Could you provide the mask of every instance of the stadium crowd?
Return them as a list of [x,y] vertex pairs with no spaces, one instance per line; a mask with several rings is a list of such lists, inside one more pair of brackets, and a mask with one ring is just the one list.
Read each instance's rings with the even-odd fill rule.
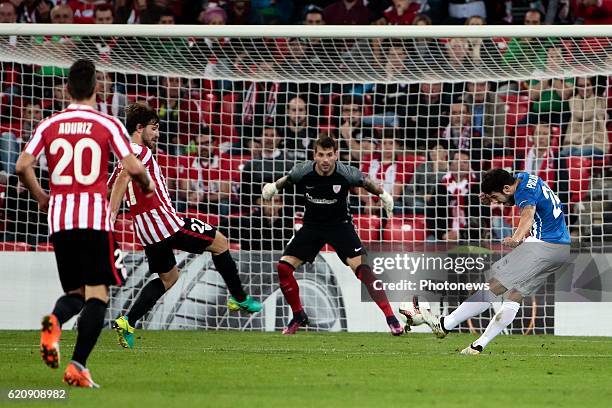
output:
[[[401,240],[499,239],[507,235],[518,218],[509,209],[481,206],[478,202],[479,171],[495,166],[535,172],[554,186],[563,203],[569,203],[573,221],[595,209],[584,207],[602,198],[603,188],[592,189],[590,179],[606,174],[610,102],[608,77],[574,77],[545,80],[492,82],[337,84],[275,82],[220,81],[98,72],[98,109],[121,118],[128,103],[149,103],[159,114],[161,135],[157,153],[179,212],[205,214],[244,249],[281,249],[300,220],[299,205],[290,194],[265,203],[260,198],[262,184],[285,175],[295,162],[312,158],[312,142],[321,134],[332,134],[340,143],[340,158],[378,180],[396,198],[396,219],[385,221],[373,196],[354,194],[352,204],[356,223],[364,241]],[[231,24],[540,24],[612,24],[612,0],[488,1],[443,0],[341,1],[297,1],[275,0],[225,1],[119,0],[112,2],[90,0],[15,0],[0,2],[0,23]],[[16,158],[38,121],[67,106],[63,68],[6,63],[2,63],[2,103],[0,110],[0,204],[4,214],[0,221],[0,242],[47,243],[46,216],[39,216],[35,204],[14,175]],[[494,55],[498,64],[528,65],[537,73],[570,62],[574,45],[554,39],[535,41],[529,38],[455,39],[369,42],[369,46],[388,79],[427,58],[449,69],[469,69]],[[269,59],[252,70],[278,69],[300,75],[316,60],[326,64],[346,58],[335,43],[330,47],[295,38],[277,40],[256,51]],[[211,64],[223,64],[216,58],[224,54],[236,67],[255,45],[228,39],[159,39],[159,43],[136,45],[156,47],[158,57],[180,61],[181,55],[200,56]],[[39,37],[36,42],[93,47],[101,61],[133,45],[120,38],[103,39]],[[571,230],[574,235],[611,236],[605,210],[601,219],[577,223],[588,228]],[[42,180],[49,179],[43,159],[37,169]],[[611,46],[602,44],[596,51],[609,55]]]

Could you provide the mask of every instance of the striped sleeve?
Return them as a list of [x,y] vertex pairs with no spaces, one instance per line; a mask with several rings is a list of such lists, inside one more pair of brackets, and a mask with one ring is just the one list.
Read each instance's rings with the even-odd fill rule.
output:
[[119,162],[115,168],[108,181],[107,184],[107,185],[110,189],[114,184],[118,176],[122,170],[123,168],[121,163]]
[[125,127],[121,122],[114,118],[111,118],[112,123],[116,126],[116,129],[109,129],[111,134],[110,144],[115,154],[121,159],[133,153],[132,149],[129,144],[130,138]]
[[48,121],[44,121],[37,126],[32,136],[25,146],[24,151],[38,158],[42,152],[43,148],[44,148],[43,135],[44,130],[48,127]]

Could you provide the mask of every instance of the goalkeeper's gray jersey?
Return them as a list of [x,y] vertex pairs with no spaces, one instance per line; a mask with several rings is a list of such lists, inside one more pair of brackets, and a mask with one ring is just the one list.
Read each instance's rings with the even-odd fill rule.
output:
[[321,176],[315,170],[315,161],[306,161],[295,165],[290,171],[289,176],[291,182],[297,186],[298,192],[304,194],[305,204],[304,224],[324,226],[345,223],[351,221],[347,197],[351,187],[361,187],[364,183],[364,174],[356,168],[336,161],[335,171],[330,176]]

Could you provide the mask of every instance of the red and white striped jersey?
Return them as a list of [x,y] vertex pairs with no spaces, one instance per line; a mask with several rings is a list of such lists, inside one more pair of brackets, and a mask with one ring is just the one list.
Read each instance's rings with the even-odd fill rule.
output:
[[48,212],[49,234],[63,230],[80,229],[88,229],[111,231],[109,204],[107,198],[107,190],[108,166],[111,150],[121,159],[133,153],[129,143],[129,137],[127,131],[121,122],[111,116],[101,113],[86,105],[71,104],[64,110],[47,118],[39,123],[24,151],[38,157],[44,152],[48,163],[50,178],[50,199]]
[[[163,240],[174,234],[184,225],[184,221],[179,217],[171,203],[164,176],[150,149],[142,145],[132,144],[132,149],[145,167],[150,177],[154,180],[156,187],[154,194],[143,193],[141,187],[132,181],[128,183],[125,199],[129,206],[134,225],[134,229],[142,244],[146,246]],[[119,162],[108,182],[109,187],[113,185],[122,168]]]

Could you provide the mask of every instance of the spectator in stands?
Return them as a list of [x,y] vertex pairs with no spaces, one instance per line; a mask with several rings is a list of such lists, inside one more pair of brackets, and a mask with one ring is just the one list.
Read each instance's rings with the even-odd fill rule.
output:
[[[5,230],[3,234],[0,233],[0,239],[4,238],[4,241],[13,241],[26,242],[34,247],[41,242],[46,242],[48,238],[48,229],[47,214],[39,211],[38,205],[36,201],[14,174],[8,178],[8,185],[5,193],[6,219]],[[36,178],[40,180],[41,186],[45,191],[48,191],[49,185],[49,177],[48,170],[44,156],[34,168]]]
[[52,92],[52,102],[50,107],[50,111],[46,112],[44,116],[48,116],[56,112],[58,112],[64,109],[68,106],[69,100],[66,89],[66,84],[63,77],[56,77]]
[[317,130],[313,127],[309,126],[308,119],[307,105],[303,98],[296,96],[289,100],[286,111],[285,125],[282,129],[283,134],[282,143],[285,153],[292,160],[300,161],[312,158],[312,146],[317,137]]
[[549,79],[540,81],[536,80],[532,80],[527,83],[529,87],[529,95],[531,102],[529,115],[526,119],[527,123],[533,124],[542,122],[560,125],[565,129],[571,116],[570,112],[569,101],[574,91],[574,77],[564,78],[559,78]]
[[479,0],[468,1],[464,0],[450,0],[448,3],[448,8],[449,24],[464,24],[467,19],[473,16],[481,16],[485,21],[487,16],[485,1]]
[[362,158],[362,154],[360,146],[362,139],[370,139],[372,136],[372,129],[368,126],[364,126],[362,119],[364,111],[364,107],[363,98],[358,95],[344,95],[340,102],[340,114],[337,116],[339,120],[336,138],[339,142],[339,150],[341,159],[349,163],[354,162],[358,165]]
[[17,12],[16,8],[14,4],[10,2],[2,2],[0,5],[0,23],[17,23]]
[[[125,38],[114,37],[90,37],[89,42],[94,44],[99,55],[102,60],[108,60],[111,56],[111,52],[118,47],[119,44],[125,44]],[[96,7],[94,14],[94,24],[114,24],[114,19],[113,8],[108,4],[101,4]]]
[[424,5],[417,1],[409,0],[393,0],[391,6],[384,11],[383,16],[387,25],[412,25],[416,15],[423,11]]
[[18,22],[23,23],[51,23],[50,14],[51,10],[54,6],[53,2],[49,0],[17,0],[12,2],[17,8]]
[[[401,194],[403,190],[407,176],[406,171],[405,164],[400,158],[402,149],[400,141],[397,137],[397,132],[393,129],[384,129],[382,133],[382,139],[379,144],[380,148],[379,153],[372,154],[363,163],[360,170],[367,175],[378,184],[382,186],[383,190],[391,194],[396,199],[396,208],[400,211]],[[380,205],[376,197],[361,190],[360,188],[359,192],[361,202],[364,206],[365,211],[369,213],[376,213],[380,212]]]
[[158,23],[159,11],[159,7],[153,2],[145,0],[122,0],[118,1],[117,0],[115,18],[116,22],[120,24],[154,24]]
[[339,0],[334,3],[326,7],[323,11],[324,19],[327,24],[336,25],[368,25],[373,19],[373,13],[364,5],[362,0]]
[[74,23],[79,24],[90,24],[94,23],[95,17],[95,13],[96,7],[105,4],[107,4],[106,0],[69,0],[68,5],[72,10],[74,14]]
[[96,107],[98,111],[114,116],[124,121],[125,113],[125,107],[127,103],[127,97],[123,94],[115,91],[113,78],[109,72],[97,71],[96,75],[97,87],[96,85],[97,96],[96,94],[97,103]]
[[172,25],[176,24],[175,17],[173,11],[169,9],[165,8],[160,10],[159,9],[157,24],[164,25]]
[[241,250],[250,250],[279,251],[283,250],[287,242],[293,235],[293,218],[287,215],[287,209],[283,204],[284,195],[276,195],[270,200],[264,200],[259,196],[255,198],[255,204],[250,211],[248,215],[237,217],[223,217],[221,221],[220,230],[229,239],[234,242],[239,242]]
[[227,19],[227,24],[236,25],[244,25],[249,24],[250,20],[250,1],[240,0],[229,2],[228,6]]
[[[508,48],[503,55],[503,61],[508,65],[515,68],[520,67],[529,71],[541,70],[546,67],[547,59],[547,52],[548,48],[554,46],[556,40],[549,38],[547,39],[543,38],[515,37],[508,44]],[[525,13],[524,22],[525,25],[538,25],[542,24],[543,15],[538,9],[530,9]]]
[[41,106],[39,102],[34,100],[29,100],[23,109],[23,113],[21,117],[21,121],[17,131],[13,129],[5,131],[0,134],[0,173],[5,173],[11,175],[15,175],[15,167],[17,159],[21,150],[21,145],[29,140],[33,131],[36,126],[43,118]]
[[577,24],[612,24],[612,0],[576,0],[572,2],[574,16]]
[[571,120],[565,134],[561,156],[597,156],[602,157],[607,150],[607,141],[608,139],[606,125],[607,121],[607,108],[606,99],[596,93],[593,87],[592,79],[587,77],[578,77],[576,80],[576,93],[569,101],[569,109],[571,113]]
[[445,45],[445,59],[437,63],[442,65],[445,61],[444,69],[448,71],[460,73],[466,73],[473,69],[473,62],[470,53],[470,44],[466,38],[450,38]]
[[381,45],[386,54],[384,61],[385,72],[388,79],[394,82],[384,83],[378,83],[374,85],[371,91],[373,103],[374,115],[363,118],[363,123],[374,126],[395,127],[403,126],[407,111],[409,97],[411,92],[409,83],[399,83],[393,80],[400,75],[404,75],[408,72],[404,62],[406,60],[407,52],[401,41],[384,40]]
[[267,125],[262,128],[259,136],[261,147],[261,157],[252,160],[246,163],[242,171],[242,179],[240,193],[243,204],[250,205],[255,202],[255,199],[261,195],[261,187],[266,183],[271,182],[287,174],[295,162],[286,157],[283,151],[279,148],[281,140],[275,127]]
[[74,23],[74,14],[72,9],[68,5],[64,4],[61,4],[54,7],[51,10],[50,16],[52,24],[70,24]]
[[505,105],[498,100],[496,94],[490,90],[490,82],[485,81],[481,82],[467,82],[467,91],[463,97],[464,102],[472,113],[471,122],[475,137],[480,137],[483,149],[483,158],[488,159],[492,156],[504,155],[503,149],[505,145],[505,117],[506,119]]
[[190,98],[188,91],[180,78],[176,77],[162,77],[158,98],[151,98],[147,101],[150,106],[157,111],[160,118],[160,134],[159,147],[164,151],[170,154],[180,154],[183,147],[188,145],[190,141],[190,137],[198,135],[201,131],[202,121],[200,108],[196,102]]
[[450,104],[450,113],[448,125],[442,131],[441,138],[445,140],[451,150],[458,150],[469,151],[472,149],[473,137],[473,131],[471,119],[472,118],[469,106],[460,101]]
[[[468,54],[474,67],[478,67],[483,63],[489,63],[492,61],[498,61],[500,57],[507,48],[507,40],[503,38],[468,38]],[[485,25],[486,23],[485,19],[480,16],[476,15],[470,17],[465,21],[465,25]]]
[[404,212],[410,214],[424,214],[426,203],[435,195],[438,185],[442,178],[448,171],[448,152],[444,144],[436,142],[432,142],[427,154],[427,161],[416,166],[412,180],[405,187],[402,195]]
[[476,240],[480,238],[480,230],[488,219],[488,214],[482,214],[489,209],[480,206],[478,181],[470,167],[470,156],[468,152],[457,151],[453,155],[449,171],[441,180],[437,187],[436,194],[430,198],[426,208],[428,230],[433,232],[436,239],[450,241],[461,239]]
[[551,144],[551,132],[550,125],[546,124],[537,124],[534,129],[534,134],[529,137],[530,146],[525,153],[524,157],[519,157],[515,166],[518,170],[528,172],[532,174],[536,174],[550,185],[554,187],[557,178],[558,158]]
[[310,5],[306,7],[304,14],[303,23],[305,25],[325,25],[326,23],[323,12],[323,9],[315,5]]
[[437,138],[439,134],[440,128],[445,128],[448,123],[448,105],[443,101],[442,94],[442,84],[425,82],[420,85],[419,92],[412,95],[409,101],[408,106],[407,129],[408,133],[407,138],[414,140],[417,146],[426,146],[427,141]]
[[215,147],[213,142],[213,138],[210,132],[204,132],[196,137],[195,144],[196,152],[190,159],[190,172],[191,176],[188,185],[182,180],[181,190],[187,193],[187,202],[189,207],[196,208],[202,212],[213,214],[228,214],[230,211],[229,207],[232,185],[231,179],[228,173],[220,170],[219,165],[219,158],[215,151]]
[[200,13],[199,20],[202,24],[209,25],[223,25],[227,24],[228,16],[226,12],[223,8],[219,7],[212,3]]
[[94,13],[94,24],[114,24],[114,19],[113,10],[111,6],[105,3],[97,6]]

